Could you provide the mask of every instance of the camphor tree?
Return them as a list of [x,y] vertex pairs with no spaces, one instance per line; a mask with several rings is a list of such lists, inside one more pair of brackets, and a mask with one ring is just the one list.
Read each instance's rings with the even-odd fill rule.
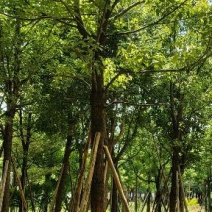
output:
[[[7,2],[1,2],[0,7],[1,12],[0,33],[0,45],[1,51],[0,55],[1,81],[1,92],[3,97],[2,101],[1,118],[1,131],[3,139],[4,173],[6,182],[3,194],[3,201],[1,207],[2,211],[9,211],[10,181],[11,159],[12,147],[14,118],[17,112],[22,111],[23,108],[37,102],[34,99],[33,92],[35,93],[35,87],[33,87],[32,79],[38,72],[44,63],[53,58],[46,54],[47,51],[53,54],[52,45],[56,43],[52,35],[45,40],[45,35],[49,34],[51,27],[42,31],[43,28],[35,27],[35,25],[26,20],[19,18],[23,12],[22,8],[27,5],[19,1],[15,2],[5,1]],[[24,181],[25,170],[23,170],[22,181],[22,185],[24,188]],[[27,143],[23,140],[23,148],[28,149]],[[14,16],[13,19],[1,14],[10,14]],[[28,141],[29,143],[30,136],[30,132],[28,132]],[[45,42],[45,50],[41,47]],[[40,32],[39,36],[35,33],[39,30]],[[4,165],[9,162],[8,168]],[[20,125],[22,116],[20,112]],[[23,157],[25,158],[27,153],[25,152]],[[26,163],[25,159],[24,163]]]
[[[58,29],[56,36],[63,26],[64,26],[70,35],[68,45],[70,45],[70,57],[79,62],[80,68],[75,70],[82,80],[89,79],[91,86],[90,93],[91,144],[93,144],[96,132],[101,132],[101,138],[98,150],[91,190],[91,211],[96,212],[105,211],[105,194],[104,175],[105,163],[104,158],[103,145],[107,145],[106,126],[106,105],[111,89],[111,85],[117,82],[121,77],[126,79],[129,75],[140,74],[147,72],[152,73],[161,71],[165,73],[183,71],[193,71],[194,67],[200,70],[211,54],[210,45],[211,27],[210,15],[211,7],[208,1],[200,1],[178,0],[169,2],[165,1],[127,1],[115,0],[81,1],[77,0],[71,1],[60,0],[52,1],[25,1],[24,8],[21,1],[15,1],[21,10],[15,13],[11,10],[13,2],[8,0],[6,9],[1,9],[4,19],[6,15],[8,20],[18,22],[28,21],[32,25],[44,21],[46,29]],[[176,136],[178,136],[179,124],[179,119],[175,127]],[[5,150],[5,160],[10,160],[11,144],[7,159]],[[13,77],[16,89],[17,81],[15,77],[18,76],[16,71]],[[55,35],[55,30],[50,30],[49,35]],[[107,82],[106,78],[108,74],[112,76]],[[8,195],[5,195],[5,201],[8,200]],[[169,99],[175,98],[171,94]],[[7,144],[12,142],[10,134],[10,142],[6,142]],[[172,212],[176,208],[170,208]],[[174,110],[173,119],[176,114]],[[17,97],[11,100],[16,101]],[[177,110],[179,105],[175,105]],[[197,48],[200,42],[201,46]],[[175,202],[176,198],[174,194]]]

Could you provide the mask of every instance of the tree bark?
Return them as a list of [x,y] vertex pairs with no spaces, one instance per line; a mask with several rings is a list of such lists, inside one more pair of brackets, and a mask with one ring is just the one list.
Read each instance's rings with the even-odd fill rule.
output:
[[[19,74],[20,70],[21,61],[20,58],[21,52],[20,45],[21,47],[20,31],[21,27],[20,20],[16,20],[15,23],[15,27],[14,32],[15,30],[14,39],[15,37],[14,46],[14,54],[10,57],[13,57],[14,61],[12,65],[8,60],[7,63],[8,67],[7,71],[9,76],[5,76],[5,91],[4,91],[7,97],[6,100],[7,110],[5,114],[5,129],[3,135],[4,139],[3,143],[4,155],[4,159],[3,163],[5,167],[5,163],[7,160],[9,161],[7,178],[6,180],[4,196],[3,201],[2,212],[8,212],[9,210],[10,187],[10,178],[11,156],[12,148],[13,126],[13,121],[16,111],[16,106],[19,96],[20,82],[18,74]],[[12,66],[11,68],[9,67]]]
[[88,206],[88,202],[90,194],[91,183],[94,172],[94,169],[97,157],[97,153],[100,139],[101,134],[100,133],[96,133],[96,135],[94,143],[92,150],[90,163],[89,166],[89,170],[86,182],[85,190],[83,194],[82,201],[80,205],[80,207],[79,212],[83,212],[87,210]]
[[[28,155],[30,143],[31,137],[31,128],[32,128],[31,124],[31,120],[32,116],[31,112],[29,112],[27,122],[26,137],[24,136],[23,129],[24,128],[23,123],[22,111],[21,109],[19,114],[20,122],[19,120],[20,127],[20,136],[22,144],[23,154],[22,162],[21,175],[21,183],[23,191],[25,194],[25,189],[27,178],[27,173],[28,159]],[[25,209],[24,208],[23,202],[21,197],[20,196],[19,205],[19,211],[21,212]]]
[[158,173],[156,177],[155,184],[156,182],[156,190],[155,205],[155,210],[153,211],[157,212],[161,212],[162,210],[162,181],[161,183],[162,175],[162,169],[161,165],[159,169],[158,167]]
[[115,180],[113,178],[112,180],[112,188],[111,203],[111,212],[118,212],[118,195],[117,188],[115,184]]
[[13,167],[14,172],[17,184],[18,184],[19,189],[21,198],[21,202],[23,206],[23,208],[21,208],[21,211],[19,209],[19,212],[20,212],[24,211],[22,212],[27,212],[27,203],[23,189],[20,178],[19,179],[18,173],[15,162],[13,158],[11,158],[11,160]]
[[122,201],[123,207],[125,212],[129,212],[130,211],[128,205],[128,203],[122,188],[119,177],[115,168],[111,157],[108,149],[107,146],[104,146],[104,151],[105,149],[106,156],[109,166],[110,166],[113,177],[114,181],[115,179],[116,186],[119,192],[120,197]]
[[104,180],[104,156],[103,147],[105,140],[106,131],[105,116],[105,94],[103,82],[103,70],[97,70],[94,68],[92,75],[92,88],[90,101],[91,109],[91,145],[93,145],[95,137],[96,132],[100,132],[101,136],[97,154],[97,158],[94,170],[94,172],[91,189],[91,211],[94,212],[104,212],[105,210],[105,198],[104,193],[105,189]]
[[74,130],[75,121],[70,118],[69,123],[69,127],[68,125],[69,131],[67,136],[67,140],[64,154],[63,161],[63,167],[61,170],[61,177],[59,181],[58,188],[56,192],[55,209],[54,211],[57,212],[61,212],[62,202],[64,198],[64,194],[65,186],[66,179],[68,175],[69,165],[69,159],[71,152],[72,143]]
[[7,212],[9,211],[9,207],[10,189],[10,173],[11,161],[12,143],[13,125],[13,117],[9,118],[6,124],[5,131],[4,149],[4,162],[3,169],[5,166],[6,161],[9,161],[8,167],[7,171],[8,171],[6,180],[5,184],[4,195],[3,199],[2,212]]
[[72,210],[70,211],[77,212],[78,208],[79,208],[81,195],[83,184],[83,182],[85,170],[86,161],[88,156],[88,153],[91,141],[90,128],[89,131],[86,147],[83,154],[80,154],[84,156],[80,157],[83,159],[78,163],[81,164],[80,167],[80,171],[78,180],[76,189],[75,194],[73,198],[74,198],[72,202],[73,203]]
[[172,166],[171,173],[172,171],[171,184],[170,201],[170,212],[176,212],[177,208],[177,203],[179,197],[178,194],[177,190],[178,192],[179,183],[177,179],[178,179],[177,175],[178,171],[179,159],[179,152],[178,148],[174,148],[173,150],[172,161]]
[[5,186],[8,172],[9,161],[6,161],[4,167],[3,171],[3,175],[0,188],[0,211],[2,211],[2,206],[4,195]]
[[179,201],[179,192],[177,192],[179,189],[178,172],[178,168],[180,165],[180,153],[182,137],[182,133],[180,129],[180,122],[182,121],[183,109],[182,101],[182,97],[179,90],[175,92],[177,96],[176,97],[179,102],[178,106],[175,101],[174,90],[174,86],[173,82],[170,82],[170,112],[172,123],[172,128],[170,133],[171,137],[172,145],[172,160],[171,175],[172,173],[171,182],[171,188],[170,197],[169,208],[170,212],[175,212],[179,209],[177,209],[178,205],[177,204]]

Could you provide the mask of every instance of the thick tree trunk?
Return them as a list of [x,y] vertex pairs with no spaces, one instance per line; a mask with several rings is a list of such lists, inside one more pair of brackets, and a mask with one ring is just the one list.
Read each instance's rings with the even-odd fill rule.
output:
[[[92,53],[93,53],[93,57],[90,62],[91,67],[91,81],[92,87],[90,96],[91,118],[91,144],[93,145],[96,133],[100,131],[101,136],[97,154],[97,158],[95,166],[91,189],[91,212],[105,212],[105,194],[104,171],[105,167],[104,160],[104,155],[103,146],[105,142],[106,134],[105,108],[106,99],[105,95],[104,84],[104,66],[102,63],[102,57],[104,57],[104,51],[95,49]],[[99,14],[101,14],[98,18],[96,27],[97,29],[95,39],[95,43],[100,47],[104,47],[107,39],[106,34],[110,16],[112,12],[112,7],[111,2],[111,0],[104,1],[104,6]],[[74,1],[75,18],[77,26],[79,32],[85,40],[91,40],[86,38],[90,36],[86,29],[81,16],[80,0]],[[112,5],[114,6],[119,2],[117,2]],[[93,35],[91,38],[93,41]],[[88,47],[90,44],[88,41]]]
[[[175,212],[180,209],[179,208],[179,187],[178,172],[178,168],[180,165],[180,155],[182,136],[182,132],[180,128],[180,122],[182,121],[183,111],[182,97],[179,90],[178,91],[174,91],[174,85],[171,81],[170,83],[170,108],[172,123],[172,130],[170,134],[172,139],[172,162],[171,175],[172,173],[171,182],[171,190],[170,194],[169,211],[171,212]],[[177,97],[180,103],[177,106],[175,99]],[[177,95],[176,97],[174,96]]]
[[5,129],[4,138],[4,167],[6,161],[9,161],[8,170],[5,186],[4,193],[2,208],[2,212],[8,212],[9,210],[9,206],[10,188],[10,173],[11,161],[12,143],[13,125],[13,115],[12,117],[8,117],[8,118]]
[[15,27],[15,32],[14,39],[15,37],[14,48],[14,53],[13,57],[14,59],[14,63],[10,64],[8,61],[8,66],[12,66],[12,71],[9,67],[7,70],[9,76],[13,76],[14,77],[9,77],[5,76],[5,92],[7,109],[5,117],[6,120],[5,125],[5,129],[3,134],[4,140],[3,144],[4,154],[4,160],[3,165],[7,160],[9,161],[8,172],[5,187],[4,197],[3,200],[2,212],[8,212],[9,210],[10,185],[10,176],[11,156],[12,148],[13,126],[13,121],[16,111],[16,105],[19,95],[20,83],[18,73],[19,75],[21,61],[20,58],[21,51],[20,50],[21,43],[20,42],[20,20],[16,20]]
[[[96,162],[94,170],[94,174],[93,176],[91,190],[91,211],[94,212],[104,212],[105,210],[105,197],[104,190],[105,192],[104,177],[104,170],[105,166],[104,161],[104,156],[103,147],[105,140],[106,129],[105,118],[105,94],[103,86],[103,73],[93,73],[92,76],[92,88],[90,101],[91,109],[91,142],[92,146],[95,138],[95,136],[96,132],[100,132],[101,136],[98,149]],[[95,69],[94,72],[96,71]]]
[[105,212],[105,194],[104,175],[104,171],[105,167],[103,146],[105,142],[106,131],[105,102],[106,104],[104,86],[104,81],[103,66],[99,58],[98,60],[99,55],[97,53],[95,60],[99,61],[98,68],[101,70],[97,70],[95,66],[93,67],[92,72],[92,87],[90,99],[91,113],[91,145],[93,145],[95,138],[96,133],[99,132],[101,133],[101,136],[98,148],[97,156],[91,188],[91,212]]

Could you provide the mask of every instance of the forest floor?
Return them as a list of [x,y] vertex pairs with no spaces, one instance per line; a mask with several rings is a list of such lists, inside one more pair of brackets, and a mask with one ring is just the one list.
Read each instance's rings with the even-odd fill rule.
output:
[[[188,211],[191,212],[205,212],[204,207],[202,207],[197,203],[193,203],[192,205],[190,200],[188,204],[187,208],[188,206]],[[130,210],[130,212],[134,212],[135,211],[134,206],[134,202],[130,202],[129,204]],[[141,211],[141,205],[139,209],[138,211]],[[144,212],[146,211],[146,206],[143,211]]]
[[200,204],[194,204],[196,205],[192,205],[188,206],[188,208],[189,212],[204,212],[204,208],[202,208],[198,205]]

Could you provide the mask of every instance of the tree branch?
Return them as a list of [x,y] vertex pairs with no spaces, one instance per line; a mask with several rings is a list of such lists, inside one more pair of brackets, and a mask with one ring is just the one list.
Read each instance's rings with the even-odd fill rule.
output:
[[108,90],[111,85],[116,81],[114,80],[117,80],[120,75],[128,74],[132,75],[137,73],[142,74],[160,73],[175,72],[187,72],[186,67],[181,67],[183,68],[175,69],[159,69],[161,70],[148,69],[140,70],[135,72],[132,70],[121,68],[121,69],[110,81],[105,87],[105,90]]
[[159,24],[161,24],[161,21],[168,17],[169,16],[173,13],[188,1],[189,0],[186,0],[182,2],[182,3],[175,7],[170,11],[165,13],[162,17],[155,21],[151,23],[141,27],[135,30],[123,32],[117,33],[117,35],[127,35],[141,31],[152,26]]
[[168,103],[133,103],[125,101],[114,101],[108,105],[106,106],[109,106],[115,104],[124,104],[134,106],[148,107],[155,106],[153,107],[160,106],[166,106],[170,104]]
[[83,38],[87,38],[89,35],[89,34],[86,29],[85,30],[84,24],[82,20],[82,19],[79,6],[80,2],[79,4],[79,0],[74,0],[74,8],[75,16],[75,20],[77,24],[77,28],[79,32],[83,37]]
[[[33,24],[31,23],[36,22],[33,26],[37,24],[39,21],[43,20],[48,19],[56,21],[60,23],[62,23],[70,27],[77,28],[77,25],[69,23],[75,19],[73,19],[65,17],[59,17],[49,16],[45,14],[44,14],[40,16],[28,18],[29,17],[24,17],[12,15],[4,13],[1,13],[0,11],[0,14],[5,16],[9,18],[15,19],[23,21],[27,21],[31,22],[28,24]],[[26,23],[25,26],[27,25]]]
[[139,1],[135,3],[134,3],[128,7],[122,10],[121,12],[114,16],[109,19],[112,20],[110,19],[114,20],[117,19],[125,14],[132,9],[138,5],[142,4],[146,1],[144,0],[143,1]]
[[111,7],[112,8],[111,12],[119,2],[121,0],[115,0]]

